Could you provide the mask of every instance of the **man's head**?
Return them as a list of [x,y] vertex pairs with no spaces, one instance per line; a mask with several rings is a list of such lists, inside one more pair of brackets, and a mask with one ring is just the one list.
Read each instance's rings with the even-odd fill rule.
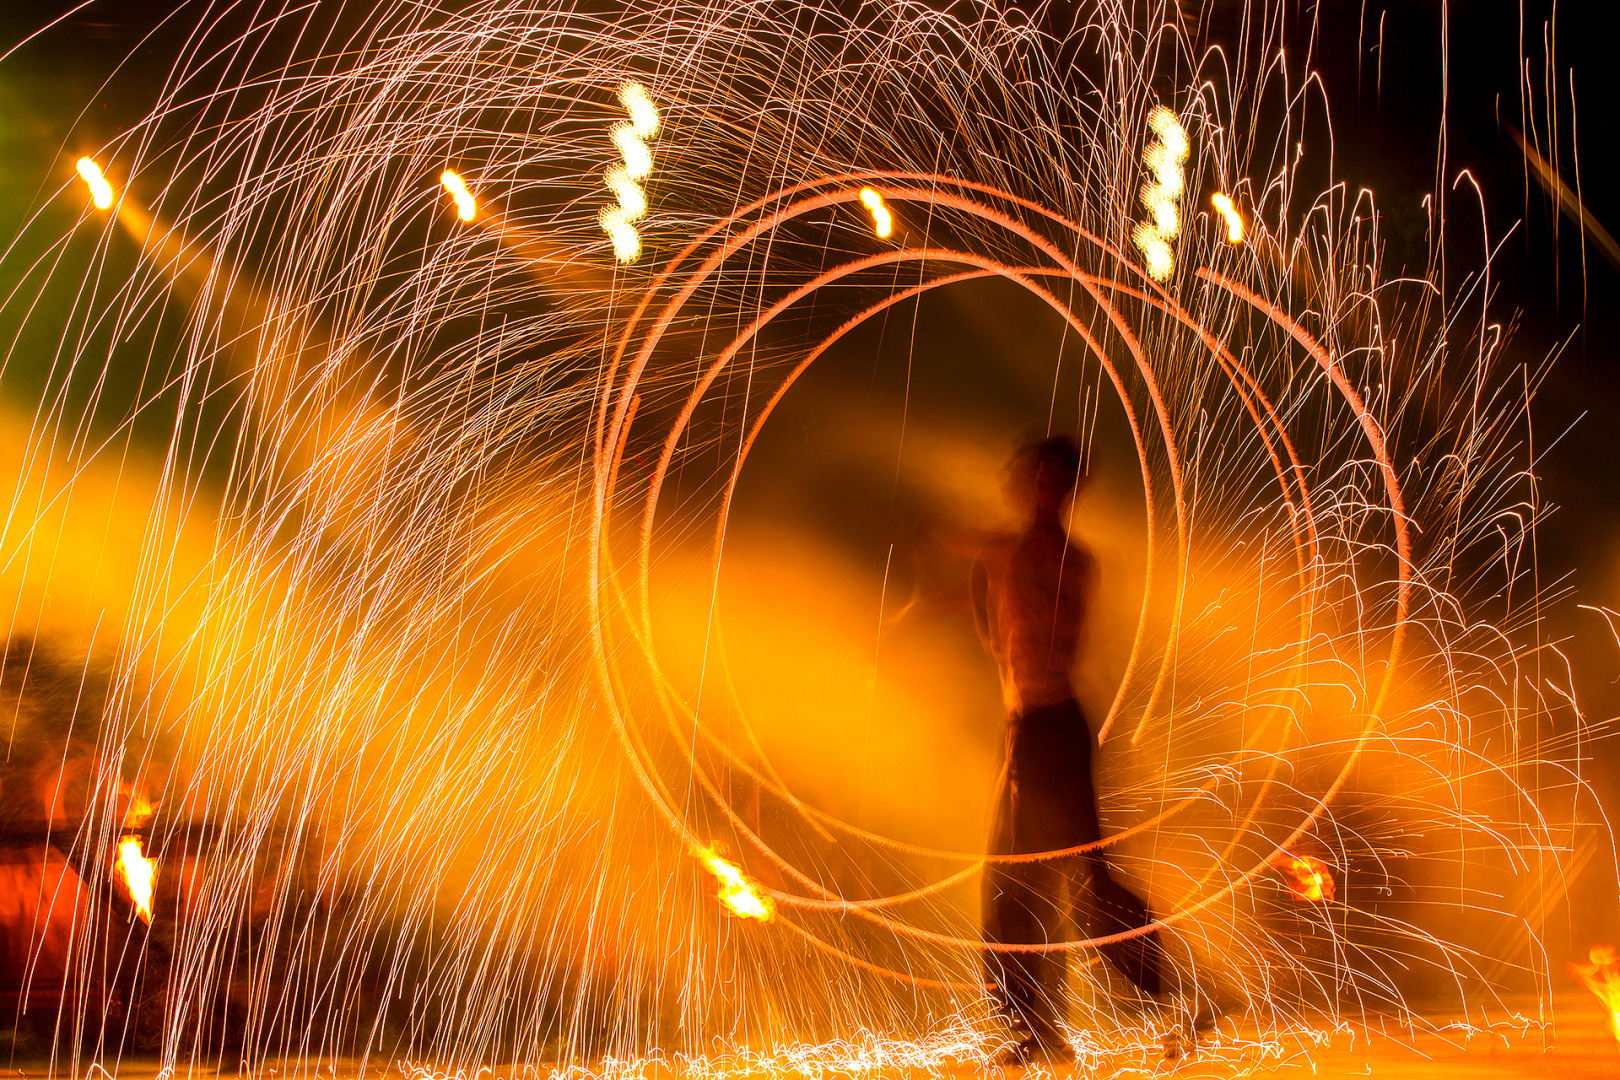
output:
[[1034,519],[1054,519],[1060,517],[1066,503],[1088,480],[1077,445],[1070,436],[1058,435],[1027,442],[1016,450],[1008,462],[1005,492],[1010,504],[1024,516]]

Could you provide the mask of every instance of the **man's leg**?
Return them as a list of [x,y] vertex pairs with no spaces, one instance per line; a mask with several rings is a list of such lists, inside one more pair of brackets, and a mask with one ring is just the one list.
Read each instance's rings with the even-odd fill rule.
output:
[[[1029,944],[1060,940],[1061,919],[1055,893],[1062,883],[1050,862],[988,864],[983,875],[984,938],[987,942]],[[1065,965],[1064,953],[1005,952],[986,950],[987,980],[997,988],[997,997],[1022,1038],[1053,1045],[1063,1042],[1057,1026]],[[1024,843],[1031,835],[1027,802],[1020,807],[1016,782],[1017,753],[1012,754],[1002,785],[989,847],[990,855],[1004,855],[1032,849]]]

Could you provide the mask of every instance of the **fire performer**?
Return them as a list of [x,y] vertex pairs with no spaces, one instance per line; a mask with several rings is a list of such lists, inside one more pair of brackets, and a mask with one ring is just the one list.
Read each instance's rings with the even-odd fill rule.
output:
[[[1004,494],[1025,525],[1021,533],[998,536],[985,545],[972,569],[971,590],[976,628],[998,664],[1008,717],[1006,762],[989,843],[990,855],[1041,853],[1098,841],[1101,835],[1092,774],[1093,735],[1075,695],[1070,673],[1083,645],[1087,612],[1098,571],[1092,554],[1067,535],[1065,512],[1087,480],[1075,441],[1060,435],[1022,446],[1010,459]],[[1089,882],[1092,903],[1091,934],[1101,937],[1144,926],[1150,921],[1142,901],[1112,876],[1100,850],[1063,858],[987,865],[983,880],[984,937],[992,943],[1040,944],[1065,940],[1063,892],[1075,926],[1081,926],[1080,901]],[[990,980],[1019,1040],[1008,1056],[1016,1063],[1038,1057],[1068,1061],[1074,1056],[1057,1023],[1066,970],[1066,952],[987,952]],[[1159,995],[1162,949],[1155,930],[1101,947],[1103,956],[1147,995]]]

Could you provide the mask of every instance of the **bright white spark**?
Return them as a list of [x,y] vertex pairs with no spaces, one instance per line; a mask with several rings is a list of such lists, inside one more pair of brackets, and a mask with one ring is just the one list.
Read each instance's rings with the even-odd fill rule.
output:
[[447,170],[441,176],[441,183],[451,195],[455,203],[459,217],[465,221],[471,221],[475,215],[476,207],[473,197],[460,176],[453,171]]
[[1214,207],[1222,216],[1226,224],[1229,242],[1234,244],[1241,243],[1244,238],[1244,227],[1242,219],[1231,199],[1223,193],[1215,193],[1211,200]]
[[892,232],[892,215],[886,207],[882,198],[874,189],[867,187],[861,190],[859,194],[861,200],[872,213],[875,234],[881,238],[888,238]]
[[77,171],[90,187],[94,204],[98,209],[109,209],[113,200],[113,190],[97,164],[87,156],[77,161]]

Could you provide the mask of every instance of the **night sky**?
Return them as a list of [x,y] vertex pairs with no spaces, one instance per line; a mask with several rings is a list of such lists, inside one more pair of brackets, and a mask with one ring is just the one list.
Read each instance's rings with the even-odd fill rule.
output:
[[[1620,608],[1620,456],[1615,453],[1620,377],[1618,272],[1530,176],[1511,131],[1522,126],[1579,190],[1592,217],[1620,232],[1620,191],[1610,173],[1619,101],[1607,5],[1575,3],[1553,3],[1467,0],[1449,3],[1333,0],[1289,5],[1299,56],[1304,57],[1315,11],[1313,62],[1332,108],[1334,174],[1352,189],[1374,189],[1389,243],[1385,275],[1422,271],[1428,248],[1423,200],[1440,188],[1448,192],[1449,266],[1478,267],[1482,235],[1502,244],[1493,265],[1495,320],[1514,326],[1507,359],[1534,368],[1559,353],[1534,407],[1542,496],[1559,508],[1538,535],[1541,580],[1571,589],[1547,614],[1547,633],[1562,640],[1577,666],[1577,690],[1593,723],[1620,715],[1620,650],[1601,618],[1577,604]],[[69,175],[75,158],[96,149],[144,115],[162,87],[170,59],[201,6],[150,0],[100,0],[67,17],[0,61],[0,239],[9,240]],[[8,0],[0,6],[0,53],[10,49],[74,5],[44,0]],[[1614,880],[1595,873],[1579,885],[1576,904],[1595,912],[1593,931],[1620,934]],[[1232,45],[1242,3],[1188,1],[1199,10],[1210,44]],[[1600,744],[1589,778],[1611,811],[1620,810],[1620,755]],[[1482,231],[1476,197],[1467,183],[1452,187],[1465,172],[1483,189],[1486,217]],[[1063,4],[1037,14],[1061,25]]]

